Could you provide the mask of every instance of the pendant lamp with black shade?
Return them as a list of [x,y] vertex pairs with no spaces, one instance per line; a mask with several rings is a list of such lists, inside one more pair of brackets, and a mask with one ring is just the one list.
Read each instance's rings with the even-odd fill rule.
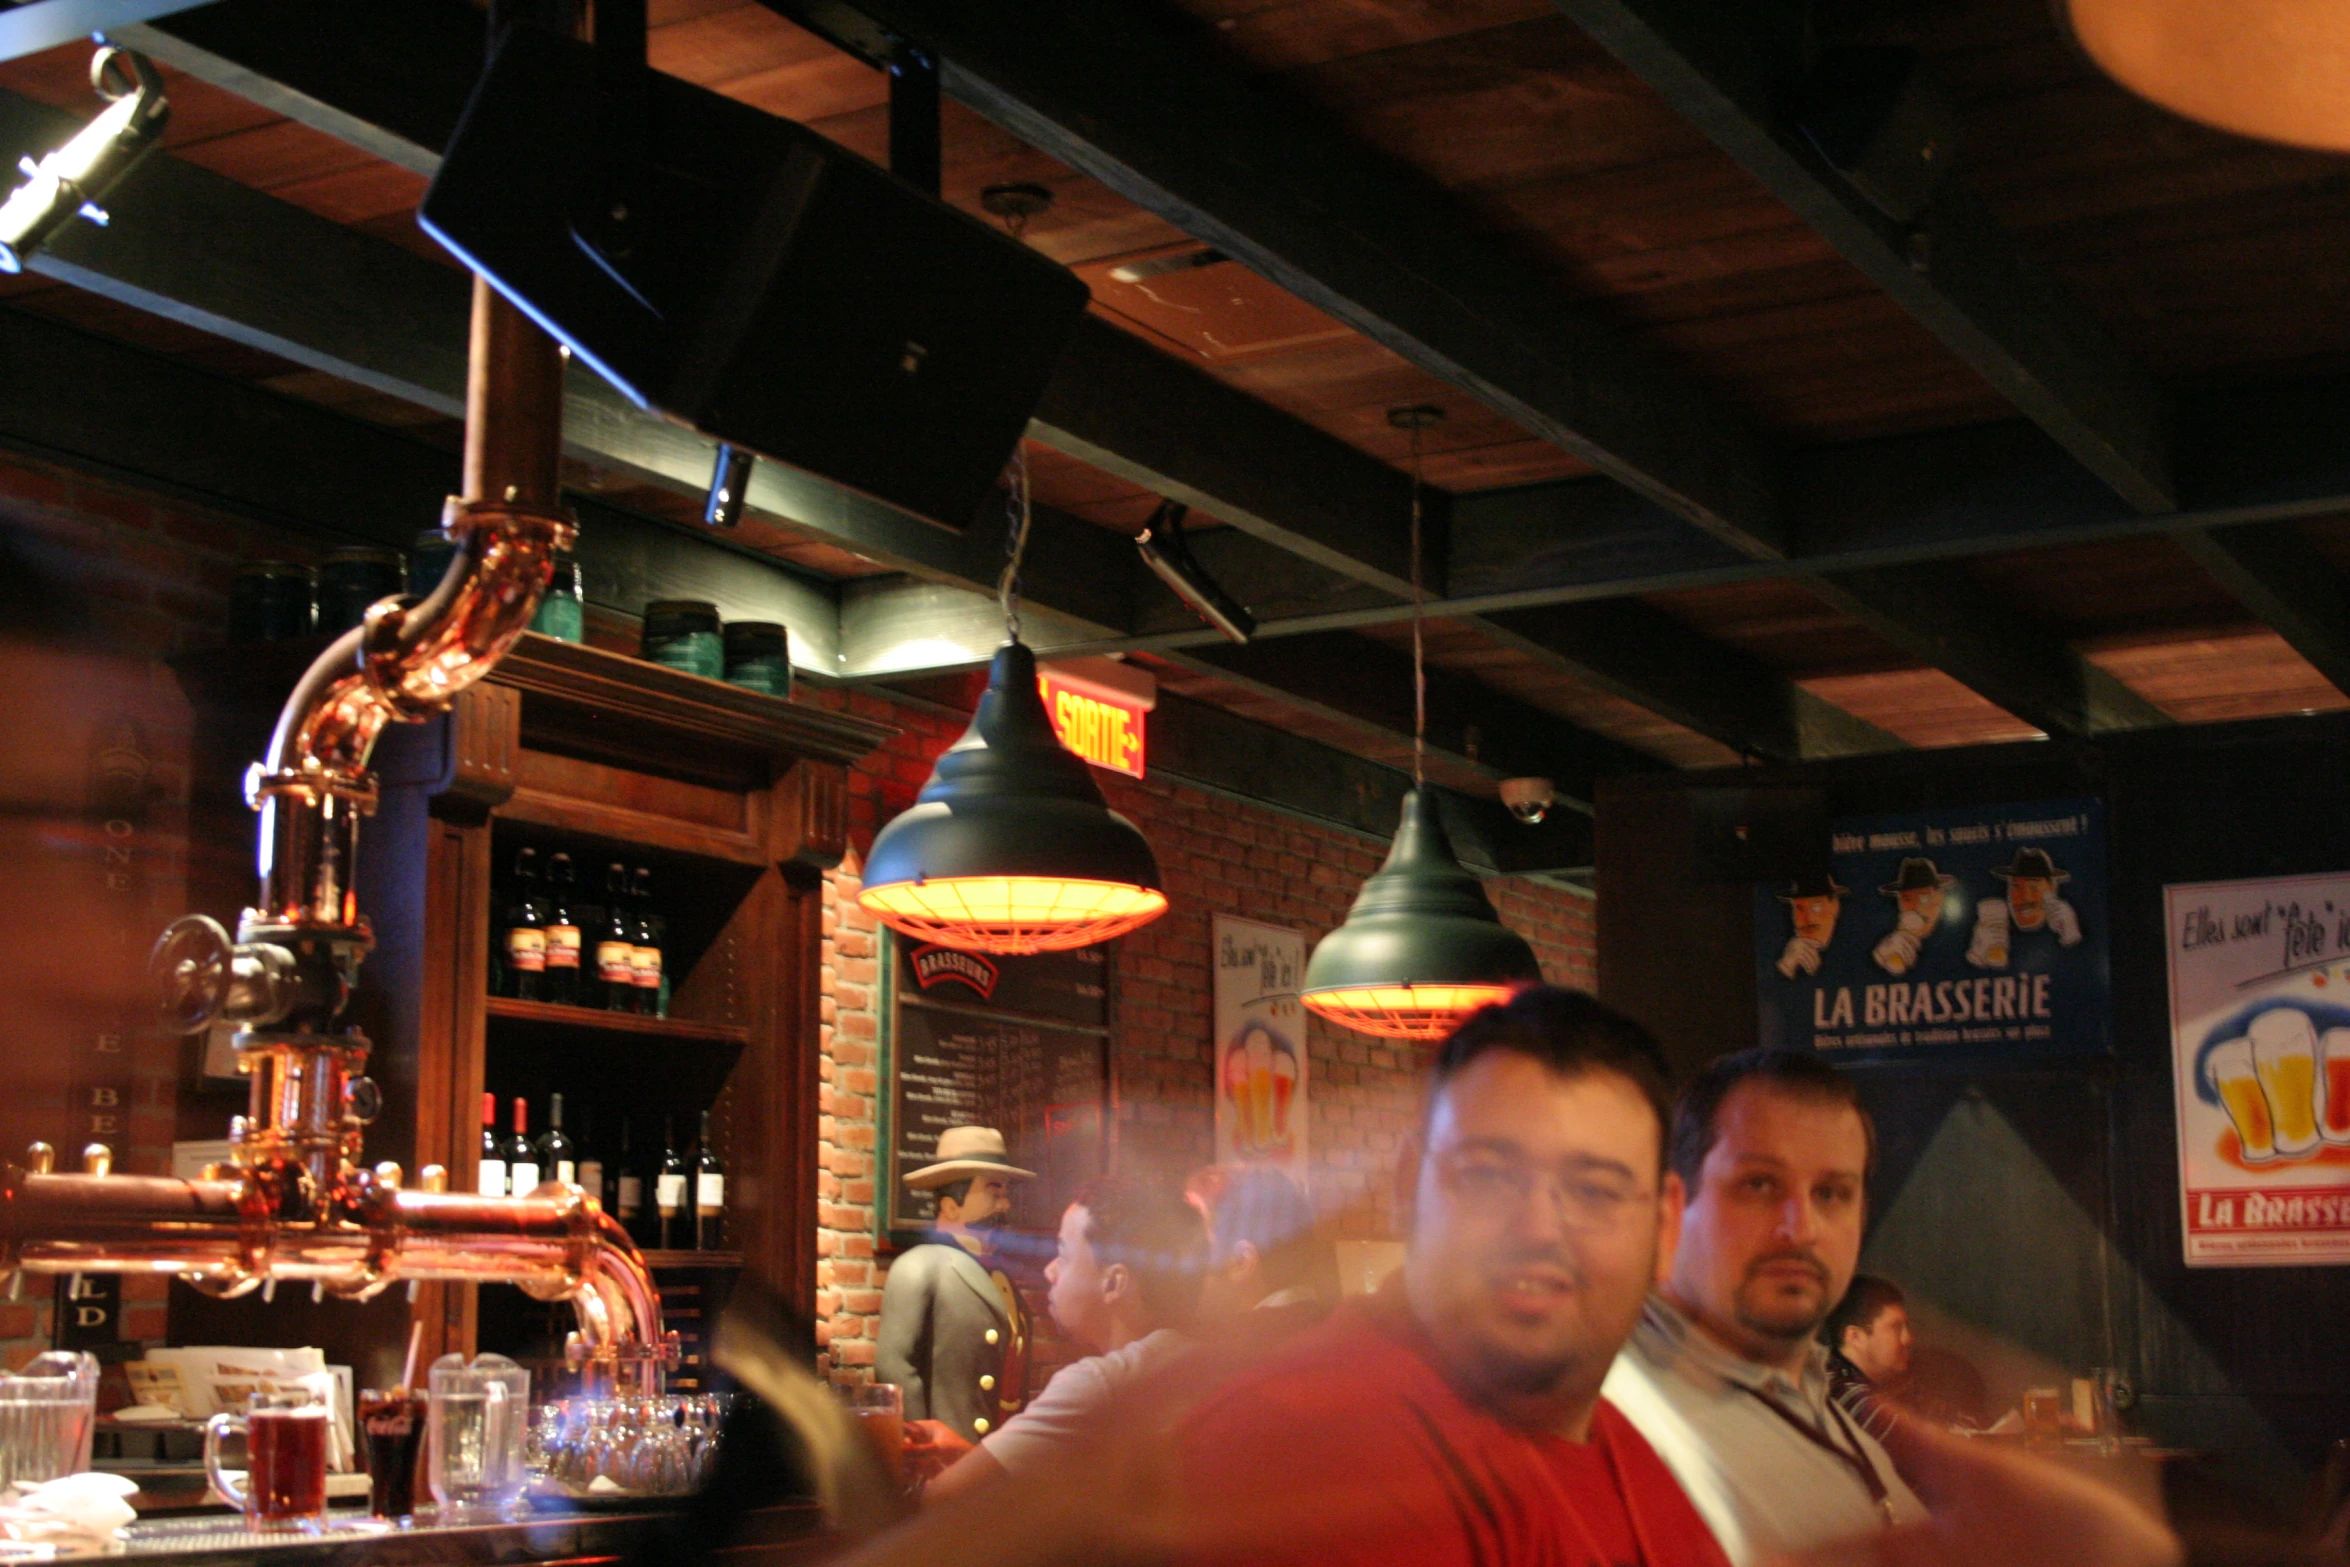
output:
[[1399,829],[1385,863],[1365,882],[1344,923],[1318,943],[1307,965],[1300,999],[1308,1009],[1349,1029],[1381,1036],[1414,1040],[1440,1040],[1472,1013],[1542,978],[1530,945],[1502,924],[1478,878],[1458,863],[1424,775],[1426,714],[1421,567],[1422,498],[1421,434],[1443,414],[1431,406],[1392,409],[1389,421],[1412,435],[1411,568],[1413,590],[1414,788],[1405,795]]
[[941,756],[914,805],[883,828],[866,858],[859,902],[885,924],[914,939],[969,951],[1011,956],[1072,949],[1114,938],[1154,919],[1168,907],[1155,857],[1136,825],[1109,809],[1085,762],[1060,745],[1040,695],[1034,653],[1020,640],[1016,580],[1030,520],[1025,460],[1015,455],[1009,557],[999,588],[1008,637],[993,657],[989,683],[967,732]]

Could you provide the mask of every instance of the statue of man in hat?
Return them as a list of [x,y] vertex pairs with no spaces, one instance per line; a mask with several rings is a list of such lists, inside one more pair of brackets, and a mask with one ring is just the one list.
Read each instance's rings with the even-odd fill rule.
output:
[[1820,968],[1823,951],[1831,944],[1847,889],[1836,882],[1831,874],[1823,872],[1802,876],[1789,883],[1788,889],[1777,897],[1790,908],[1791,934],[1775,966],[1783,978],[1793,979],[1797,973],[1816,974]]
[[1979,968],[2006,968],[2012,933],[2047,929],[2062,947],[2071,947],[2083,939],[2077,911],[2057,892],[2060,883],[2069,879],[2069,873],[2058,869],[2047,851],[2037,848],[2019,849],[2008,867],[1993,872],[2008,884],[2003,897],[1981,899],[1967,960]]
[[1897,900],[1898,911],[1896,928],[1879,941],[1871,954],[1880,967],[1897,976],[1905,973],[1915,964],[1920,948],[1941,921],[1946,891],[1958,878],[1939,871],[1932,858],[1905,857],[1894,880],[1880,887],[1880,892]]
[[884,1287],[876,1365],[877,1380],[900,1386],[906,1420],[937,1420],[974,1443],[1021,1408],[1025,1400],[1030,1324],[1015,1287],[996,1257],[991,1235],[1009,1218],[1011,1183],[1035,1176],[1011,1164],[1002,1132],[985,1126],[947,1128],[939,1137],[934,1162],[902,1177],[908,1189],[936,1193],[936,1218],[932,1231],[892,1263]]

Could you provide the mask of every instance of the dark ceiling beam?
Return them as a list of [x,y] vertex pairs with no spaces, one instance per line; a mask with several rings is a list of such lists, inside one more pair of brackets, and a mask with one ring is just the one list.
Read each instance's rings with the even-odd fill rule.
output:
[[871,60],[885,59],[890,37],[906,38],[941,59],[946,91],[1028,144],[1087,174],[1654,501],[1758,557],[1783,549],[1773,456],[1767,444],[1720,401],[1557,290],[1543,269],[1493,237],[1465,204],[1422,173],[1372,152],[1217,54],[1202,24],[1161,3],[1045,0],[1004,8],[935,0],[765,0],[775,9]]
[[2338,689],[2350,693],[2350,580],[2292,523],[2269,523],[2196,532],[2180,536],[2180,545],[2226,589]]
[[1557,0],[1559,9],[1608,49],[2061,446],[2133,506],[2148,512],[2169,511],[2175,503],[2166,408],[2160,391],[2078,302],[2014,242],[1958,175],[1946,175],[1917,235],[1873,207],[1786,123],[1787,72],[1802,64],[1797,10],[1745,0]]
[[[1603,738],[1455,671],[1431,667],[1427,673],[1428,746],[1432,753],[1492,777],[1547,776],[1558,786],[1563,801],[1590,811],[1599,778],[1620,772],[1655,770],[1658,761],[1637,749]],[[1391,741],[1408,741],[1414,725],[1410,657],[1404,651],[1357,634],[1327,633],[1238,646],[1201,647],[1160,655],[1205,675]]]
[[1665,612],[1635,599],[1519,610],[1487,616],[1481,623],[1507,644],[1545,664],[1638,704],[1744,755],[1772,761],[1793,761],[1903,749],[1903,741],[1807,692],[1763,662],[1704,637]]
[[2047,734],[2079,738],[2112,730],[2161,726],[2172,720],[2160,709],[1958,571],[1931,566],[1879,567],[1815,578],[1808,585],[1830,603],[1921,664],[1940,669],[1991,702]]

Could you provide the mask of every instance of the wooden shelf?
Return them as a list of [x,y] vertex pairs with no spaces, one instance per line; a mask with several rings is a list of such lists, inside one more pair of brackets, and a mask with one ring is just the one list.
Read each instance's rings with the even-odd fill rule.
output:
[[654,1017],[495,996],[487,998],[486,1009],[491,1018],[641,1037],[738,1046],[748,1043],[749,1029],[740,1026],[703,1023],[685,1019]]
[[641,1253],[648,1267],[654,1270],[699,1269],[739,1269],[743,1263],[743,1253],[732,1251],[677,1250],[646,1250]]

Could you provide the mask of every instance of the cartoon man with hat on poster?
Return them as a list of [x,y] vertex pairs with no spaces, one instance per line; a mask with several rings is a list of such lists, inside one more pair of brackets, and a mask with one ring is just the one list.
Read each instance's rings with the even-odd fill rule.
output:
[[1880,892],[1896,899],[1899,912],[1895,929],[1882,938],[1871,953],[1879,967],[1896,976],[1906,973],[1915,965],[1921,946],[1939,924],[1947,891],[1958,878],[1941,872],[1929,857],[1904,857],[1894,880],[1880,887]]
[[1011,1165],[1002,1132],[990,1127],[960,1126],[940,1133],[933,1162],[902,1177],[909,1190],[936,1193],[935,1228],[891,1264],[884,1287],[876,1362],[877,1380],[900,1386],[905,1420],[938,1420],[969,1442],[976,1442],[1022,1407],[1025,1400],[1030,1341],[1030,1319],[992,1244],[992,1235],[1008,1221],[1012,1181],[1034,1179],[1034,1172]]
[[2047,851],[2037,848],[2019,849],[2008,867],[1993,872],[2007,883],[2004,897],[1983,899],[1978,903],[1976,923],[1967,954],[1968,963],[1980,968],[2006,968],[2012,932],[2050,931],[2062,947],[2071,947],[2083,940],[2078,915],[2069,902],[2058,895],[2058,885],[2070,879],[2070,873],[2058,869]]
[[1778,898],[1788,906],[1793,931],[1775,966],[1783,978],[1793,979],[1797,973],[1816,974],[1820,967],[1822,954],[1832,941],[1846,890],[1830,874],[1823,872],[1796,878]]

